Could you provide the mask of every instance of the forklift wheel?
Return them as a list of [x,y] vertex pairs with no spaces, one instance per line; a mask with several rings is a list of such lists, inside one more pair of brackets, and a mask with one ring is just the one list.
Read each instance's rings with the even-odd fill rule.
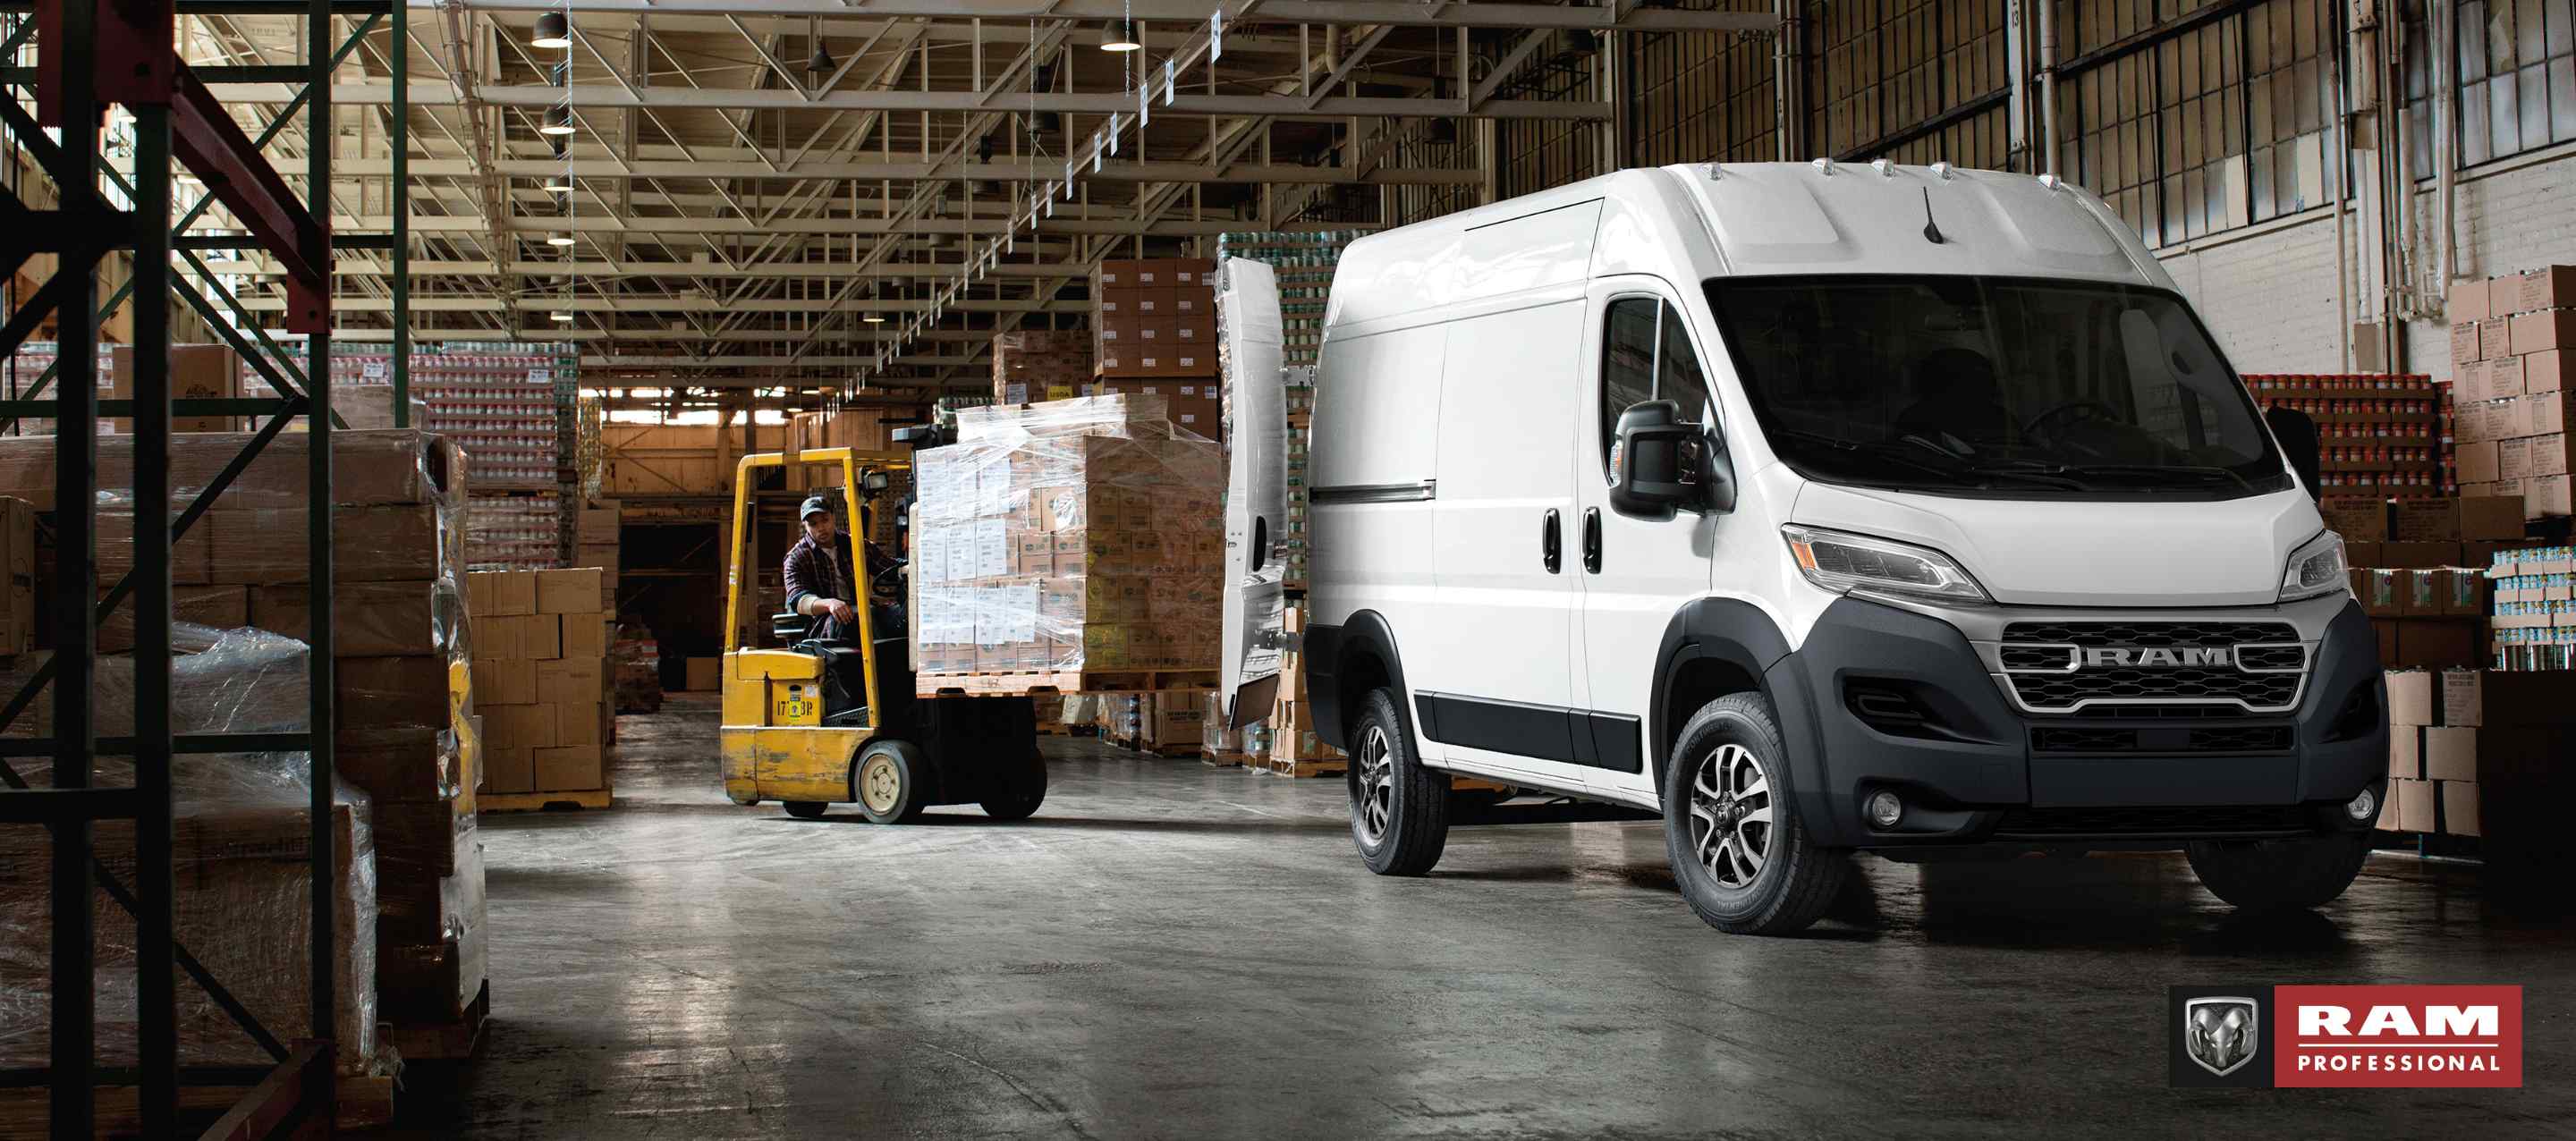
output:
[[811,801],[782,801],[782,806],[790,816],[801,819],[815,819],[823,816],[828,806],[825,802]]
[[918,751],[909,745],[893,741],[879,741],[866,746],[855,764],[851,781],[853,795],[866,819],[877,824],[904,823],[916,818],[921,812]]
[[1043,802],[1048,787],[1047,772],[1042,758],[1034,754],[1015,772],[996,774],[1004,784],[979,803],[991,818],[1004,821],[1017,821],[1031,816]]

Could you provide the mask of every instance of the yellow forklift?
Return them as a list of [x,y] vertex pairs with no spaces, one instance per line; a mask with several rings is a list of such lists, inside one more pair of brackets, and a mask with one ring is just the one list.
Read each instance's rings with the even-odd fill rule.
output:
[[[871,823],[905,823],[931,805],[977,803],[994,819],[1019,820],[1035,813],[1046,793],[1046,770],[1038,750],[1033,703],[1020,697],[916,697],[910,662],[905,560],[892,559],[893,573],[879,576],[866,554],[868,505],[887,495],[894,475],[910,471],[910,454],[828,448],[742,456],[737,467],[727,585],[720,741],[723,785],[730,800],[747,806],[774,799],[793,817],[821,817],[833,803],[854,803]],[[772,647],[739,645],[750,561],[757,558],[755,488],[762,470],[792,465],[838,466],[844,523],[852,544],[858,632],[856,639],[809,639],[805,617],[791,611],[771,616]]]

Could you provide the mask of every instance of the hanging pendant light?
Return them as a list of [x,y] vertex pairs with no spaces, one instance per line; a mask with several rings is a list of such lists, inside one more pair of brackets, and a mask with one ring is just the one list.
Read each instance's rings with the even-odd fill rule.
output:
[[548,11],[539,14],[531,41],[531,46],[543,49],[567,49],[572,45],[567,17],[561,11]]
[[571,112],[568,106],[559,106],[550,109],[539,131],[547,135],[569,135],[575,132],[575,128]]
[[806,65],[809,74],[815,76],[829,75],[837,65],[819,31],[819,22],[809,24],[809,37],[813,42],[813,52]]
[[1136,33],[1136,28],[1132,18],[1123,18],[1105,25],[1101,50],[1117,53],[1131,52],[1141,50],[1142,46]]

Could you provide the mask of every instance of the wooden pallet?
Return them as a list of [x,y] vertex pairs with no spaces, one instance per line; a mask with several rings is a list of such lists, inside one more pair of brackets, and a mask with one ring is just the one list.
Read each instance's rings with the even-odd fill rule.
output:
[[461,1018],[453,1022],[433,1023],[391,1023],[390,1042],[405,1061],[426,1060],[459,1060],[471,1057],[479,1047],[488,1015],[489,1003],[489,984],[487,979]]
[[610,807],[613,799],[613,789],[597,789],[503,794],[482,793],[478,796],[477,811],[483,813],[531,812],[562,808],[599,809]]
[[[395,1079],[389,1076],[354,1076],[343,1074],[334,1081],[338,1097],[335,1125],[340,1130],[369,1129],[389,1124],[393,1117]],[[46,1087],[39,1086],[0,1090],[0,1141],[49,1138]],[[99,1086],[93,1088],[93,1120],[99,1136],[142,1136],[138,1086]],[[251,1091],[249,1086],[210,1085],[180,1087],[178,1105],[181,1121],[214,1119],[235,1106]]]
[[1236,767],[1249,765],[1251,758],[1247,753],[1224,751],[1211,751],[1201,747],[1200,758],[1203,763],[1213,767]]
[[1191,670],[1079,670],[1014,673],[921,673],[916,675],[916,696],[1013,696],[1049,693],[1119,693],[1216,688],[1219,672],[1212,669]]
[[1264,756],[1247,758],[1246,765],[1256,771],[1295,778],[1311,778],[1343,775],[1350,765],[1346,757],[1292,759]]

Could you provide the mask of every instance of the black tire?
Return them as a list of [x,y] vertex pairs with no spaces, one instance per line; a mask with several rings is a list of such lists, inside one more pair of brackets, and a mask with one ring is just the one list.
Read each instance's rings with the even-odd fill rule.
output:
[[1043,759],[1033,752],[1029,759],[1015,768],[993,774],[997,786],[979,803],[990,818],[1003,821],[1018,821],[1031,816],[1043,802],[1048,788],[1048,775]]
[[782,806],[789,816],[801,819],[817,819],[823,817],[828,806],[825,802],[811,801],[782,801]]
[[1431,871],[1444,851],[1449,819],[1449,779],[1447,774],[1423,768],[1415,753],[1409,726],[1392,691],[1382,688],[1370,692],[1362,704],[1361,715],[1349,738],[1354,749],[1345,780],[1350,799],[1353,837],[1365,864],[1378,875],[1419,876]]
[[2187,845],[2188,861],[2204,887],[2223,901],[2247,911],[2303,910],[2321,906],[2339,897],[2351,885],[2369,856],[2370,845],[2367,833],[2355,832],[2303,839],[2251,841],[2203,841]]
[[917,750],[902,741],[881,740],[866,746],[852,766],[852,797],[868,821],[880,824],[906,823],[918,817],[922,809],[921,793],[922,761]]
[[1851,869],[1847,853],[1816,847],[1796,813],[1786,753],[1769,702],[1757,693],[1725,696],[1705,706],[1682,728],[1665,768],[1665,817],[1668,853],[1682,896],[1704,923],[1732,934],[1785,935],[1804,929],[1822,915],[1840,891]]

